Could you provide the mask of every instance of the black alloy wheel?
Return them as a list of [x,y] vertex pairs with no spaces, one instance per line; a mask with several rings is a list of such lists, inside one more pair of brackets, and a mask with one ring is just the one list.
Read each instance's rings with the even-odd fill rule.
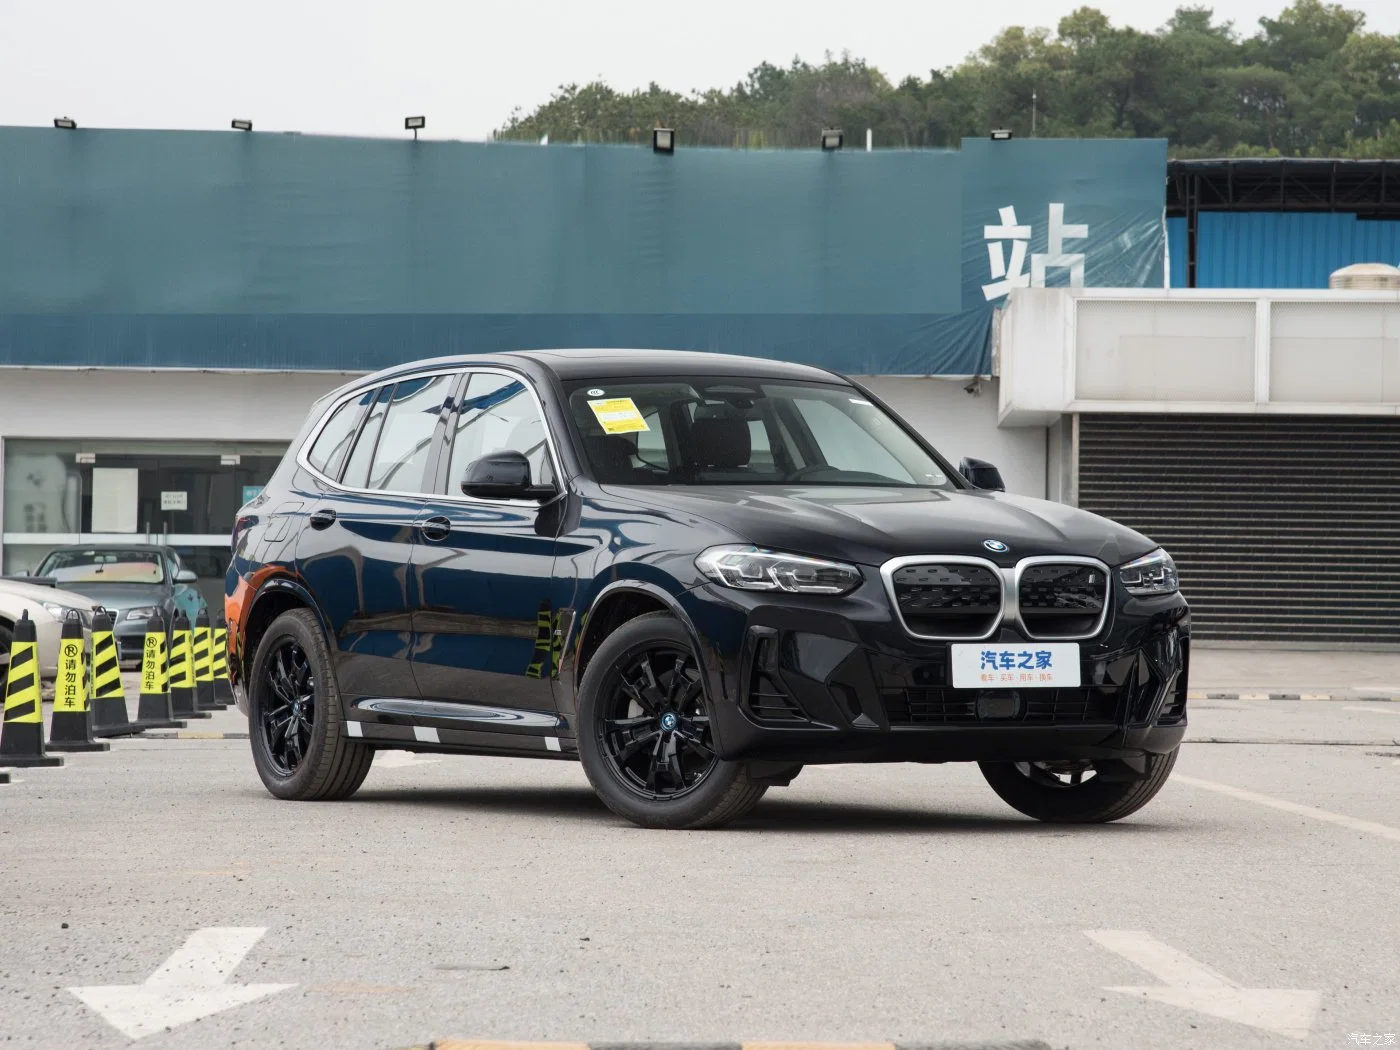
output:
[[679,620],[659,612],[641,615],[614,629],[598,646],[586,668],[579,687],[578,738],[579,756],[587,777],[602,801],[615,813],[645,828],[694,829],[720,826],[749,812],[764,795],[766,785],[752,783],[746,764],[722,759],[714,736],[713,711],[691,636]]
[[1103,823],[1118,820],[1135,812],[1151,801],[1166,783],[1177,759],[1178,751],[1144,755],[1145,770],[1140,779],[1127,780],[1105,777],[1089,762],[979,762],[984,777],[999,797],[1022,813],[1042,821],[1054,823]]
[[675,800],[696,789],[714,769],[718,759],[711,740],[710,721],[703,704],[703,687],[695,657],[689,649],[660,643],[638,650],[617,667],[604,708],[604,716],[595,722],[599,743],[614,772],[639,797],[654,801]]
[[292,777],[305,758],[310,748],[316,706],[315,695],[315,680],[306,654],[295,640],[285,638],[273,652],[265,667],[264,675],[268,698],[261,712],[260,723],[268,756],[275,771],[282,776]]
[[350,737],[325,633],[314,611],[302,608],[281,613],[260,638],[248,675],[248,711],[251,749],[258,774],[270,794],[281,799],[302,801],[346,799],[360,787],[372,764],[375,750],[361,739]]

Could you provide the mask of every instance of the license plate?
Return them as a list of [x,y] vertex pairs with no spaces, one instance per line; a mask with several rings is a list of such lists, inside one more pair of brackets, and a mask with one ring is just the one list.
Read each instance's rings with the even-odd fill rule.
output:
[[952,687],[962,689],[1003,689],[1077,687],[1081,684],[1080,647],[1074,643],[1029,643],[1018,645],[1005,645],[997,643],[959,643],[951,645]]

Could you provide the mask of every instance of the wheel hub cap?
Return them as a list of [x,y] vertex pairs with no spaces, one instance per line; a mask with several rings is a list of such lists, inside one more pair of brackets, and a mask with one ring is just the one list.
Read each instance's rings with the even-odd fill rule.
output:
[[663,730],[670,733],[676,729],[679,721],[677,713],[669,711],[662,714],[660,718],[660,725]]

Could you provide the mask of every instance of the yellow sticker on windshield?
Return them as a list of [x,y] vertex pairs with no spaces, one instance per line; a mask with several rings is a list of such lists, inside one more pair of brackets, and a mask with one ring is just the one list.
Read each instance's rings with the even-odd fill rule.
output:
[[590,407],[605,433],[610,435],[650,431],[648,426],[631,398],[622,397],[587,401]]

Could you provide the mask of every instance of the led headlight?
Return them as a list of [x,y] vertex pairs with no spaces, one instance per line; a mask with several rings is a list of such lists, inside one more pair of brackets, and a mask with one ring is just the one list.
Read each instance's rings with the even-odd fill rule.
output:
[[715,582],[731,588],[754,591],[778,591],[792,593],[834,595],[844,594],[856,588],[862,581],[860,570],[848,564],[762,550],[749,546],[723,546],[708,549],[696,558],[695,564],[704,575]]
[[1172,558],[1161,548],[1119,567],[1117,571],[1120,580],[1129,594],[1137,596],[1158,596],[1176,593],[1179,588],[1177,570]]

